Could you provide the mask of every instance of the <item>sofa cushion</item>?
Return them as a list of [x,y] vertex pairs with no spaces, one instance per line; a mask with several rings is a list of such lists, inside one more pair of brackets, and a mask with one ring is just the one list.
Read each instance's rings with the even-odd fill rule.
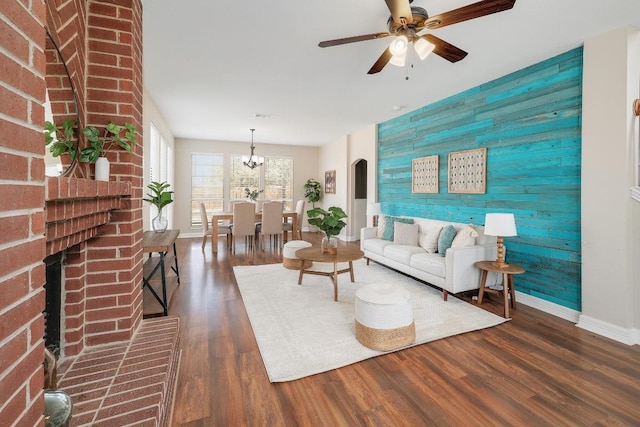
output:
[[392,242],[376,238],[368,239],[364,240],[363,245],[364,250],[370,251],[374,253],[382,256],[384,252],[384,248],[389,245],[393,244]]
[[410,224],[399,222],[394,222],[394,244],[405,245],[418,246],[419,228],[418,224]]
[[416,254],[425,253],[423,249],[418,246],[401,245],[391,244],[392,245],[385,246],[383,255],[387,258],[394,261],[407,265],[409,265],[411,257]]
[[441,257],[445,257],[446,251],[450,246],[457,233],[456,228],[452,225],[446,225],[441,231],[438,240],[438,252]]
[[451,244],[451,247],[456,248],[456,247],[471,246],[475,244],[475,238],[479,236],[478,232],[475,229],[473,225],[467,225],[458,231],[456,235]]
[[387,215],[380,215],[378,219],[377,238],[381,239],[383,238],[384,230],[386,225]]
[[438,241],[439,235],[443,227],[440,225],[432,225],[427,231],[427,232],[420,235],[419,241],[419,245],[428,253],[436,253],[438,248]]
[[409,224],[413,224],[414,220],[411,218],[406,218],[387,216],[384,223],[384,227],[383,234],[382,238],[386,240],[393,241],[394,239],[394,228],[395,222],[400,222]]
[[431,254],[425,252],[421,253],[414,254],[411,258],[409,263],[410,267],[441,277],[445,277],[446,267],[445,263],[445,259],[437,254]]

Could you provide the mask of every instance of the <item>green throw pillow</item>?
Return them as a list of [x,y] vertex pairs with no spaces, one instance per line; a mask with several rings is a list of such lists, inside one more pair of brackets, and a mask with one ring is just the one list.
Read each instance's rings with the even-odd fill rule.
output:
[[451,245],[457,233],[456,228],[452,225],[446,225],[441,231],[438,240],[438,252],[443,258],[446,254],[446,250],[451,247]]
[[384,229],[382,239],[392,241],[394,240],[394,226],[395,222],[399,222],[409,224],[413,224],[414,220],[411,218],[403,218],[397,217],[387,216],[384,225]]

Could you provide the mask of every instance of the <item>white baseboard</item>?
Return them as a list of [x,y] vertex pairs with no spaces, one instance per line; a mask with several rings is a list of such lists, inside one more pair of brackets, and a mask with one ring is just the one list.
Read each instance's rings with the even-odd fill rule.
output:
[[180,238],[195,238],[197,237],[202,238],[203,235],[201,230],[198,232],[180,233],[181,234],[177,237]]
[[580,314],[580,312],[562,306],[530,295],[522,293],[516,290],[516,302],[520,303],[572,322],[577,324]]
[[584,315],[580,315],[579,321],[576,326],[597,334],[628,345],[636,345],[640,344],[640,330],[632,328],[625,328],[615,325]]
[[640,330],[632,328],[628,329],[624,328],[596,319],[584,315],[579,312],[542,299],[521,293],[516,290],[516,294],[517,302],[572,322],[578,327],[619,342],[629,345],[636,345],[640,344]]

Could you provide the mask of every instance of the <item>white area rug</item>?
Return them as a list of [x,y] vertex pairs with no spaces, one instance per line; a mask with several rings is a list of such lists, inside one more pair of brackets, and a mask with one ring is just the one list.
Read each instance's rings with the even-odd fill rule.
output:
[[[333,282],[327,277],[312,275],[304,275],[302,285],[297,285],[299,271],[286,269],[280,264],[257,266],[235,266],[234,272],[270,381],[275,382],[288,381],[327,371],[383,354],[362,345],[355,337],[354,292],[363,285],[377,282],[394,283],[410,291],[416,329],[416,345],[454,335],[497,325],[505,321],[505,319],[451,296],[447,302],[442,301],[442,292],[374,263],[367,266],[364,260],[354,261],[355,283],[350,282],[348,273],[339,275],[339,302],[333,302]],[[313,269],[329,271],[333,265],[315,263]]]

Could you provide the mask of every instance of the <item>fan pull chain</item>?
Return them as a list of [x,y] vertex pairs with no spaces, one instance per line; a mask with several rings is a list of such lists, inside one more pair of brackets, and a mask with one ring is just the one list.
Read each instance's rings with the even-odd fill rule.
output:
[[408,81],[409,79],[409,68],[413,68],[414,66],[413,61],[415,57],[414,54],[413,49],[412,49],[407,48],[407,53],[409,57],[405,67],[406,74],[405,75],[405,80]]

